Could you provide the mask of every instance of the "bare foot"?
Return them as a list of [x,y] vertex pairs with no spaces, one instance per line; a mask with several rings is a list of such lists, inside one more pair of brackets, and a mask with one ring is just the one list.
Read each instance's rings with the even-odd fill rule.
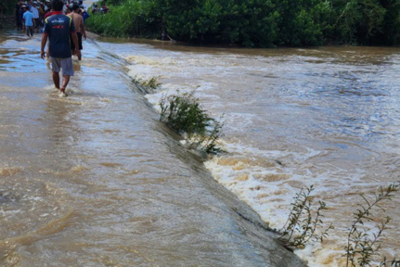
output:
[[62,97],[67,97],[68,96],[65,91],[65,88],[61,88],[60,91],[60,92],[59,96]]

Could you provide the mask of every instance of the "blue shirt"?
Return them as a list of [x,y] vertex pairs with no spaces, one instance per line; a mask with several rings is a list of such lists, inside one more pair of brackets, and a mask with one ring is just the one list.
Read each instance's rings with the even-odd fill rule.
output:
[[50,56],[54,58],[67,58],[71,57],[70,34],[75,32],[74,24],[72,18],[65,15],[60,12],[55,12],[45,20],[44,34],[47,34],[49,37],[49,48]]
[[25,26],[33,26],[33,13],[28,10],[23,14],[23,19],[25,19]]

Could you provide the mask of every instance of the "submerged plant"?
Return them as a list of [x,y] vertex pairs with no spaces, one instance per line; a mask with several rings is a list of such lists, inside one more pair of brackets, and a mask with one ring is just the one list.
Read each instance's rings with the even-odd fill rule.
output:
[[158,82],[158,77],[152,77],[151,79],[147,80],[141,82],[141,85],[148,87],[152,89],[156,89],[162,84]]
[[222,123],[210,117],[205,110],[200,107],[199,100],[193,97],[193,92],[180,95],[171,95],[162,99],[159,104],[160,104],[161,111],[160,120],[165,123],[172,129],[181,134],[186,134],[189,140],[193,141],[191,147],[194,148],[200,148],[207,153],[216,153],[222,150],[217,147],[216,142],[221,135]]
[[313,184],[309,187],[303,188],[300,192],[296,193],[293,204],[291,203],[292,208],[287,221],[281,230],[280,229],[281,234],[279,238],[285,242],[285,246],[290,247],[303,248],[311,239],[322,242],[324,238],[328,235],[328,231],[334,227],[331,225],[319,235],[316,232],[317,228],[322,226],[323,222],[321,218],[323,217],[322,211],[326,209],[326,205],[323,201],[319,201],[316,210],[312,207],[314,198],[311,194],[314,189]]
[[380,263],[380,267],[400,267],[400,260],[397,260],[396,258],[390,261],[391,260],[387,261],[386,256],[383,261]]
[[158,81],[159,77],[153,77],[148,80],[144,80],[143,78],[140,78],[136,76],[135,77],[133,80],[133,82],[147,88],[153,89],[153,90],[158,88],[158,87],[162,84]]
[[[380,187],[378,192],[376,193],[373,201],[369,201],[365,196],[361,195],[364,201],[364,205],[358,203],[359,209],[353,214],[354,220],[349,230],[347,238],[347,244],[345,248],[346,252],[346,267],[354,267],[358,266],[362,267],[366,266],[370,266],[374,256],[377,256],[381,246],[381,238],[383,233],[387,228],[388,223],[392,220],[389,216],[385,217],[384,221],[379,223],[375,221],[381,217],[376,217],[372,212],[377,209],[379,209],[385,212],[385,210],[381,205],[382,202],[386,200],[391,200],[394,194],[395,193],[400,191],[400,182],[391,184],[386,188]],[[380,266],[386,267],[389,264],[396,267],[400,266],[400,261],[397,260],[387,261],[386,258],[382,261]],[[368,222],[377,225],[378,232],[371,235],[365,225]]]

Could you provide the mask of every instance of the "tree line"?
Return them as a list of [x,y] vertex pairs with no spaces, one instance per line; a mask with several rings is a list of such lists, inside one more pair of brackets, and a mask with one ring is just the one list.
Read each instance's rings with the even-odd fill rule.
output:
[[165,30],[171,38],[181,41],[192,42],[232,44],[249,47],[302,46],[311,46],[331,44],[382,45],[397,45],[400,40],[400,0],[185,0],[107,0],[111,11],[108,15],[92,18],[88,25],[97,32],[109,35],[124,36],[157,37]]
[[9,0],[1,0],[0,3],[0,15],[9,15],[13,14],[13,9],[17,3],[17,1]]
[[[170,37],[178,41],[198,43],[213,43],[244,46],[248,47],[303,46],[312,46],[332,44],[377,45],[396,45],[400,43],[400,0],[184,0],[105,0],[111,12],[106,14],[92,16],[87,22],[90,29],[104,35],[125,37],[130,36],[160,38],[162,31]],[[1,0],[0,5],[1,10],[12,11],[15,4],[15,0]]]

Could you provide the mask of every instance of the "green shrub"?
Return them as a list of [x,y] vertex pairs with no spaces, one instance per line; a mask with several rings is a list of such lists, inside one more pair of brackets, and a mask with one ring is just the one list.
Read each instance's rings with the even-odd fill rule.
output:
[[[365,203],[363,204],[358,204],[359,207],[353,215],[354,219],[348,233],[346,249],[346,267],[353,267],[358,266],[362,267],[367,266],[371,266],[371,263],[374,258],[379,255],[379,251],[381,247],[381,237],[391,219],[389,216],[385,217],[384,221],[379,223],[377,222],[382,217],[376,217],[373,213],[374,210],[380,210],[385,211],[380,204],[386,200],[391,200],[395,193],[400,191],[400,182],[398,183],[391,184],[386,188],[380,187],[378,192],[372,201],[361,195]],[[369,230],[365,225],[367,222],[377,226],[378,233],[370,235]],[[400,262],[394,259],[391,263],[391,266],[399,266]],[[386,258],[381,262],[381,266],[386,266],[387,264]]]
[[[380,187],[373,200],[368,200],[366,196],[361,195],[364,201],[364,204],[357,204],[359,207],[353,215],[354,220],[351,225],[347,237],[347,243],[345,247],[346,267],[364,267],[373,266],[373,262],[378,262],[379,253],[382,243],[381,238],[388,224],[392,219],[388,216],[384,218],[374,215],[373,212],[377,210],[385,211],[382,206],[382,202],[392,199],[395,193],[400,192],[400,182],[390,184],[387,188]],[[328,231],[334,228],[332,224],[320,234],[316,234],[316,229],[322,227],[323,224],[321,211],[325,210],[326,206],[324,202],[320,201],[317,209],[311,207],[314,199],[311,193],[315,189],[312,185],[295,194],[290,214],[287,221],[281,230],[279,239],[283,241],[286,247],[303,248],[310,240],[322,242],[324,238],[328,235]],[[400,261],[395,258],[391,260],[384,258],[380,263],[379,267],[400,267]],[[365,225],[368,223],[378,229],[377,233],[371,233],[371,229]]]
[[161,111],[160,120],[175,131],[183,135],[187,135],[187,139],[192,142],[191,148],[200,148],[203,152],[215,154],[222,150],[216,146],[217,139],[221,136],[222,124],[209,116],[205,110],[201,108],[197,98],[193,98],[193,92],[189,94],[172,95],[162,99],[160,102]]
[[297,193],[292,204],[291,203],[292,208],[287,221],[283,228],[280,230],[281,234],[279,239],[285,241],[285,246],[289,247],[302,248],[312,239],[315,241],[322,241],[328,234],[329,229],[330,230],[334,228],[331,224],[321,235],[316,234],[317,228],[322,226],[323,222],[321,218],[323,218],[322,211],[326,209],[326,205],[323,201],[319,201],[319,205],[315,210],[313,207],[314,198],[311,194],[314,189],[313,185],[310,186]]
[[133,82],[143,87],[152,89],[154,90],[158,88],[162,84],[158,81],[158,77],[153,77],[148,80],[145,80],[141,78],[137,77],[136,76],[133,80]]

